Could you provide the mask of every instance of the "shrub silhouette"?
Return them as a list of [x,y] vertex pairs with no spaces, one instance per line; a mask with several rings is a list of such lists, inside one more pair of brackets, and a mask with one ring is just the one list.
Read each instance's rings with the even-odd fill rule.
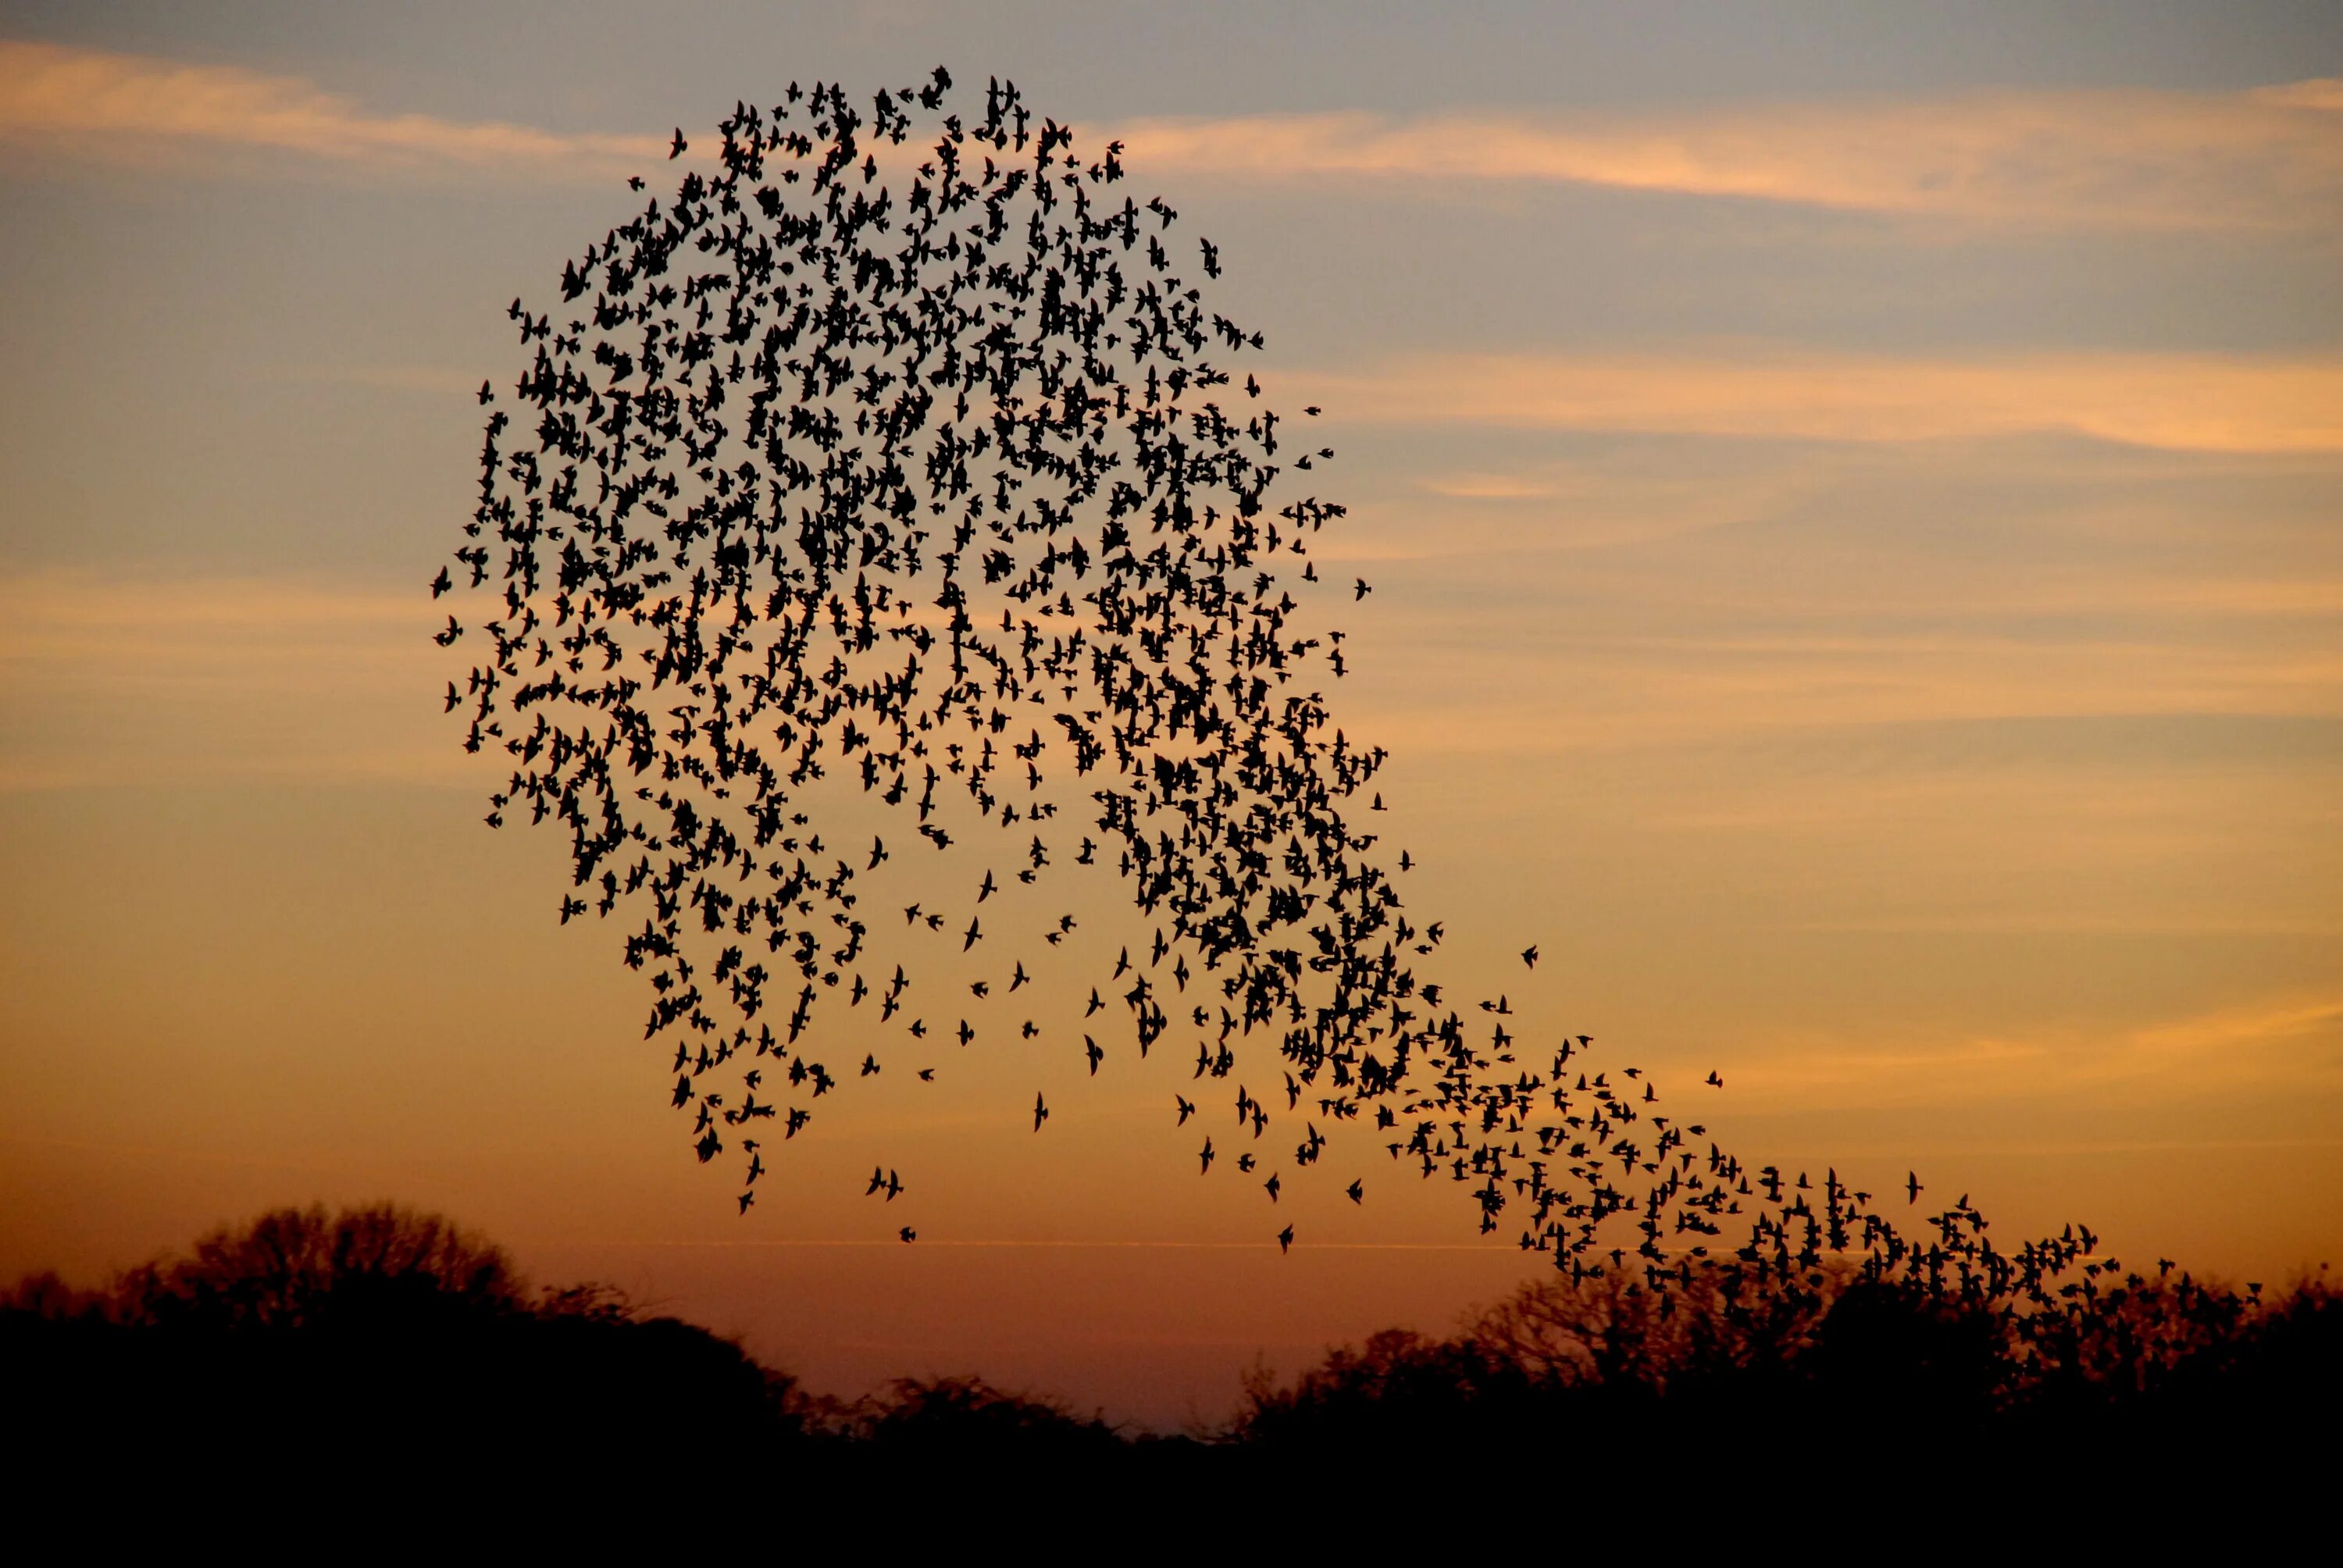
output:
[[759,1366],[735,1344],[679,1320],[642,1315],[617,1292],[591,1285],[531,1293],[501,1251],[442,1220],[384,1204],[339,1213],[285,1209],[205,1237],[189,1255],[129,1270],[103,1292],[74,1292],[50,1276],[24,1281],[0,1304],[0,1357],[9,1369],[17,1411],[62,1441],[187,1460],[267,1457],[324,1463],[418,1453],[571,1465],[635,1455],[685,1434],[752,1450],[789,1444],[803,1435],[792,1380]]
[[1362,1347],[1332,1350],[1322,1364],[1302,1373],[1290,1387],[1279,1388],[1266,1372],[1257,1369],[1245,1381],[1245,1402],[1229,1433],[1237,1442],[1275,1448],[1392,1448],[1433,1438],[1443,1440],[1463,1430],[1510,1432],[1532,1416],[1547,1387],[1534,1371],[1473,1336],[1437,1341],[1408,1330],[1387,1330],[1371,1336]]
[[1393,1330],[1335,1351],[1284,1385],[1257,1371],[1225,1435],[1232,1442],[1280,1450],[1470,1450],[1486,1472],[1567,1455],[1578,1473],[1622,1473],[1693,1433],[1726,1434],[1771,1450],[1845,1452],[1850,1433],[1877,1438],[1876,1462],[1952,1462],[1987,1442],[2020,1452],[2056,1452],[2064,1464],[2209,1455],[2241,1436],[2272,1437],[2325,1423],[2343,1391],[2343,1314],[2324,1280],[2306,1282],[2271,1301],[2189,1281],[2126,1281],[2029,1322],[2006,1302],[1961,1300],[1851,1272],[1818,1274],[1797,1290],[1727,1302],[1712,1279],[1658,1292],[1615,1277],[1533,1282],[1443,1339]]
[[499,1249],[442,1219],[383,1204],[346,1211],[282,1210],[204,1237],[187,1256],[156,1260],[93,1292],[33,1274],[0,1296],[0,1377],[15,1426],[63,1458],[94,1454],[194,1475],[263,1462],[327,1465],[419,1457],[522,1472],[666,1473],[680,1452],[722,1455],[727,1465],[786,1461],[776,1473],[890,1487],[900,1468],[1063,1475],[1093,1461],[1162,1480],[1233,1474],[1222,1461],[1321,1454],[1468,1456],[1479,1474],[1633,1478],[1694,1432],[1765,1452],[1845,1452],[1852,1433],[1869,1458],[1952,1463],[1981,1451],[2045,1453],[2062,1465],[2267,1455],[2285,1434],[2321,1429],[2343,1395],[2343,1312],[2323,1276],[2267,1297],[2165,1274],[2150,1281],[2107,1271],[2047,1312],[1827,1271],[1753,1296],[1702,1273],[1663,1292],[1617,1274],[1530,1282],[1443,1337],[1393,1329],[1336,1350],[1285,1383],[1257,1369],[1228,1423],[1182,1440],[1133,1435],[1048,1399],[1002,1391],[978,1376],[904,1380],[851,1403],[811,1397],[732,1342],[678,1319],[647,1315],[609,1287],[530,1288]]
[[1100,1418],[1080,1418],[1056,1401],[999,1390],[978,1376],[894,1381],[884,1396],[850,1408],[834,1430],[843,1437],[892,1453],[983,1453],[1042,1460],[1098,1456],[1122,1445],[1115,1429]]
[[162,1260],[129,1271],[116,1287],[116,1312],[125,1320],[167,1328],[356,1331],[394,1323],[412,1332],[433,1323],[508,1317],[528,1312],[525,1289],[501,1250],[457,1228],[447,1220],[385,1204],[329,1215],[322,1207],[269,1211],[242,1229],[223,1228],[197,1241],[192,1258]]

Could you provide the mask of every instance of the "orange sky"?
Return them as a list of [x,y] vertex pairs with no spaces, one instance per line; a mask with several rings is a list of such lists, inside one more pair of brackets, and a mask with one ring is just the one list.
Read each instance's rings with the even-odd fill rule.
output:
[[[2231,36],[2156,35],[2117,55],[2039,19],[2039,77],[2014,77],[1908,26],[1907,56],[1768,43],[1738,65],[1702,41],[1582,17],[1522,40],[1339,18],[1362,63],[1351,79],[1304,71],[1285,32],[1262,22],[1256,68],[1216,76],[1178,52],[1137,73],[1104,15],[1017,71],[1037,105],[1129,137],[1133,176],[1224,246],[1231,312],[1270,327],[1272,395],[1324,404],[1332,491],[1354,508],[1321,571],[1377,584],[1353,608],[1340,722],[1395,754],[1382,784],[1414,917],[1446,920],[1451,986],[1509,992],[1526,1031],[1588,1032],[1747,1158],[1968,1193],[2008,1235],[2087,1218],[2120,1256],[2280,1279],[2343,1240],[2343,63],[2249,8]],[[761,87],[616,41],[543,59],[491,28],[483,68],[427,18],[404,33],[343,18],[281,33],[132,9],[101,28],[64,15],[0,43],[0,288],[14,301],[0,346],[0,1269],[98,1273],[268,1204],[397,1197],[489,1231],[542,1278],[611,1277],[840,1391],[900,1372],[978,1371],[1163,1424],[1225,1410],[1241,1370],[1400,1322],[1435,1327],[1536,1267],[1357,1139],[1272,1206],[1252,1183],[1200,1177],[1175,1091],[1232,1133],[1229,1085],[1201,1094],[1172,1049],[1084,1071],[1080,1001],[1136,924],[1100,886],[1034,1009],[1040,1040],[937,1050],[932,1087],[897,1055],[789,1145],[749,1217],[690,1155],[613,928],[556,925],[566,846],[479,824],[488,787],[442,721],[427,581],[467,508],[478,434],[468,389],[511,361],[502,310],[613,219],[638,150]],[[868,28],[828,22],[758,57],[757,78],[923,75]],[[894,1205],[861,1196],[874,1158],[910,1183]]]

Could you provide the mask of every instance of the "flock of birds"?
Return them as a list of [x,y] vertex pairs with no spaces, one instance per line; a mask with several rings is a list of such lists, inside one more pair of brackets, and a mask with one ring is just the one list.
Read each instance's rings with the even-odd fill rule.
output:
[[[1795,1283],[1845,1254],[1873,1277],[1997,1300],[2093,1291],[2103,1269],[2087,1231],[1997,1250],[1966,1196],[1906,1232],[1837,1177],[1750,1167],[1662,1106],[1638,1068],[1591,1070],[1584,1035],[1532,1047],[1504,996],[1459,1007],[1420,966],[1441,948],[1442,923],[1414,923],[1357,807],[1387,758],[1334,725],[1321,676],[1343,673],[1341,631],[1310,634],[1294,595],[1318,580],[1310,545],[1344,509],[1302,489],[1332,449],[1298,436],[1237,363],[1264,340],[1211,307],[1218,248],[1174,244],[1172,206],[1123,196],[1121,144],[1089,154],[997,81],[972,124],[948,111],[949,75],[876,95],[867,115],[833,84],[736,108],[721,126],[720,169],[693,169],[565,266],[555,308],[509,307],[529,363],[488,415],[478,507],[433,594],[472,592],[479,619],[447,618],[439,644],[475,635],[476,666],[445,694],[472,750],[501,750],[512,767],[488,821],[554,819],[570,831],[575,879],[560,914],[641,917],[624,955],[655,992],[646,1035],[673,1040],[674,1096],[703,1162],[729,1151],[746,1168],[739,1206],[840,1078],[809,1055],[833,1012],[870,1011],[855,1040],[975,1039],[970,1020],[932,1027],[908,1005],[910,975],[874,955],[915,937],[979,963],[1011,934],[997,892],[1041,887],[1067,864],[1114,869],[1152,938],[1123,952],[1083,1018],[1119,1006],[1141,1049],[1193,1036],[1196,1082],[1232,1084],[1240,1169],[1277,1198],[1286,1167],[1258,1174],[1272,1124],[1300,1122],[1290,1169],[1307,1171],[1355,1124],[1403,1171],[1465,1193],[1483,1234],[1508,1229],[1577,1278],[1634,1269],[1655,1291],[1715,1269],[1753,1285]],[[965,907],[928,893],[874,931],[860,888],[886,861],[979,841],[1002,847]],[[813,812],[840,788],[901,825],[862,849],[826,841]],[[1070,809],[1045,786],[1067,768],[1087,804]],[[891,1202],[904,1182],[880,1164],[867,1193]],[[1054,949],[1078,923],[1068,911],[1041,933]],[[1208,1176],[1222,1153],[1208,1135],[1195,1157]],[[1181,1093],[1178,1125],[1204,1114]]]

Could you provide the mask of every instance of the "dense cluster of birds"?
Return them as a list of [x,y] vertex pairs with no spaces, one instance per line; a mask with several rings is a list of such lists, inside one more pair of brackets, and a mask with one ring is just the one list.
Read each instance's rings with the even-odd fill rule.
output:
[[[674,1098],[702,1160],[739,1159],[746,1212],[776,1141],[794,1137],[841,1077],[809,1055],[833,1010],[871,1009],[858,1078],[881,1070],[875,1038],[974,1040],[970,1019],[932,1026],[906,1001],[912,977],[882,960],[860,882],[890,859],[990,841],[1007,851],[960,905],[940,870],[888,930],[975,962],[1009,934],[995,892],[1039,886],[1069,863],[1116,869],[1150,936],[1124,951],[1083,1018],[1120,1004],[1141,1050],[1192,1034],[1198,1084],[1232,1084],[1241,1171],[1256,1172],[1273,1121],[1299,1121],[1292,1168],[1316,1167],[1345,1124],[1369,1125],[1392,1162],[1467,1192],[1483,1234],[1509,1228],[1576,1277],[1636,1269],[1654,1290],[1715,1268],[1761,1285],[1796,1278],[1851,1252],[1875,1276],[1996,1298],[2086,1288],[2103,1266],[2086,1231],[1998,1251],[1965,1196],[1907,1233],[1837,1176],[1750,1168],[1660,1103],[1638,1068],[1591,1070],[1586,1036],[1532,1048],[1503,995],[1459,1007],[1422,970],[1444,931],[1413,922],[1363,820],[1384,756],[1335,725],[1323,689],[1344,670],[1340,630],[1312,631],[1294,594],[1318,580],[1310,546],[1344,508],[1303,490],[1332,450],[1299,437],[1239,363],[1264,339],[1211,307],[1218,248],[1173,242],[1174,208],[1123,195],[1121,144],[1089,152],[997,81],[977,119],[948,112],[949,75],[920,85],[858,101],[825,83],[722,121],[719,168],[685,166],[672,199],[653,198],[563,268],[558,307],[509,307],[529,363],[505,393],[488,382],[478,505],[433,594],[472,592],[479,618],[447,618],[440,645],[474,634],[477,663],[445,696],[469,748],[509,759],[488,821],[553,819],[569,830],[575,873],[560,918],[627,913],[626,958],[655,991],[646,1035],[673,1040]],[[849,845],[815,816],[841,789],[899,826]],[[867,1191],[891,1202],[904,1182],[881,1164]],[[1054,949],[1078,923],[1068,911],[1041,933]],[[1283,1168],[1253,1176],[1276,1201]],[[1033,979],[1017,956],[1006,991]]]

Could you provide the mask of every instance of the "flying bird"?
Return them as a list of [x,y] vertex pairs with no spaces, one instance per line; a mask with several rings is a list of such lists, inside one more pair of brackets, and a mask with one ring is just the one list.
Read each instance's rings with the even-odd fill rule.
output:
[[[716,167],[690,167],[546,276],[558,303],[512,299],[516,376],[482,380],[478,491],[431,587],[434,643],[472,661],[445,686],[445,718],[468,754],[488,753],[488,825],[545,825],[568,851],[559,918],[616,920],[646,987],[646,1041],[697,1158],[762,1161],[753,1135],[771,1117],[791,1141],[824,1095],[853,1095],[927,1025],[897,1013],[920,961],[939,961],[982,1009],[1008,993],[1049,999],[1049,968],[1088,963],[1061,890],[1071,863],[1129,900],[1111,975],[1088,987],[1084,1028],[1194,1054],[1194,1079],[1286,1083],[1283,1108],[1240,1091],[1238,1137],[1258,1148],[1292,1128],[1295,1189],[1357,1121],[1402,1170],[1451,1190],[1483,1235],[1503,1221],[1578,1280],[1607,1268],[1654,1292],[1714,1269],[1800,1280],[1837,1251],[1916,1290],[1969,1278],[2046,1303],[2090,1233],[2002,1247],[1966,1201],[1903,1232],[1864,1193],[1792,1183],[1680,1124],[1637,1070],[1587,1073],[1592,1040],[1490,1000],[1468,1028],[1437,918],[1417,925],[1373,822],[1388,754],[1361,740],[1323,698],[1348,668],[1340,616],[1374,590],[1318,568],[1348,513],[1312,489],[1334,447],[1294,453],[1254,369],[1267,337],[1221,312],[1222,248],[1166,242],[1178,208],[1124,194],[1124,148],[1087,146],[997,79],[967,102],[940,68],[912,93],[795,83],[725,117]],[[971,974],[981,907],[998,896],[991,950],[1012,967]],[[866,898],[881,875],[912,882],[900,926]],[[1035,999],[1015,1037],[1042,1037],[1046,1002]],[[874,146],[934,140],[882,168]],[[903,1190],[882,1164],[869,1192]],[[1084,1034],[1091,1074],[1110,1053]]]

